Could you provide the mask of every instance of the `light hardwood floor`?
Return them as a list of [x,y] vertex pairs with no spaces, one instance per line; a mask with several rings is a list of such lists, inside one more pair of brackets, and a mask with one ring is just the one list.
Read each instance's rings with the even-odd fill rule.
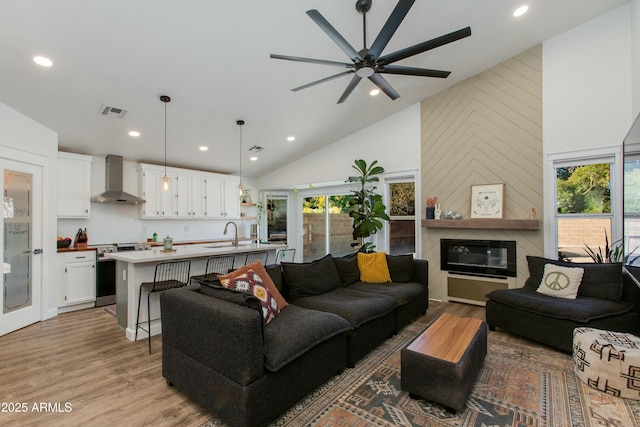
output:
[[[116,324],[116,319],[103,308],[94,308],[61,315],[0,337],[0,425],[5,426],[115,426],[119,425],[136,426],[198,426],[212,416],[174,389],[166,385],[161,373],[161,336],[152,337],[152,354],[148,355],[146,339],[135,343],[127,340]],[[455,303],[445,303],[430,301],[429,311],[418,321],[430,323],[442,313],[447,312],[469,317],[485,319],[484,307]],[[15,412],[15,405],[26,404],[26,412]],[[34,411],[34,403],[39,410],[41,402],[45,404],[46,411]],[[515,339],[504,334],[504,339]]]

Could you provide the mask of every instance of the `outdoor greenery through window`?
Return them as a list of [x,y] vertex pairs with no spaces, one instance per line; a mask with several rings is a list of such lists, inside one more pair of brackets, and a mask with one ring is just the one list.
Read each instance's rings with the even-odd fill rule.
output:
[[303,262],[308,262],[320,258],[329,253],[335,256],[343,256],[356,250],[351,246],[353,242],[352,235],[351,219],[345,210],[347,206],[350,195],[323,195],[302,198],[302,209],[304,234],[303,243]]
[[556,215],[558,258],[578,262],[588,262],[592,261],[585,250],[587,246],[597,252],[600,248],[604,253],[607,237],[611,245],[612,233],[611,174],[611,162],[603,162],[596,163],[589,163],[560,165],[555,168],[556,176]]
[[390,200],[389,207],[389,253],[395,255],[411,253],[415,253],[415,182],[390,182],[388,191]]
[[631,265],[640,266],[640,153],[631,152],[633,153],[625,153],[624,168],[624,215],[625,253],[627,256],[626,262]]

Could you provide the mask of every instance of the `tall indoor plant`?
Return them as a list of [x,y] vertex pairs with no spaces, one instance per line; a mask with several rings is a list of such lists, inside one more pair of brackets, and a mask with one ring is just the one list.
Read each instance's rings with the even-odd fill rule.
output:
[[361,240],[367,251],[373,247],[372,242],[364,242],[365,239],[377,233],[383,226],[382,220],[389,220],[383,200],[381,195],[375,192],[376,188],[374,184],[379,181],[379,175],[385,172],[383,167],[377,165],[377,161],[373,161],[368,167],[364,160],[358,158],[352,166],[358,173],[358,175],[349,177],[346,182],[357,183],[361,187],[357,190],[352,190],[352,194],[348,202],[348,206],[345,210],[353,220],[352,228],[353,228],[352,236],[354,240]]

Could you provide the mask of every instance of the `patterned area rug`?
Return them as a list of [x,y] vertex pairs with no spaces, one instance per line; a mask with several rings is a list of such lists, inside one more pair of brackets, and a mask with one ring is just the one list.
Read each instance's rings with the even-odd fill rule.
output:
[[[577,426],[594,427],[598,426],[625,427],[640,426],[640,402],[613,397],[590,388],[577,379],[573,372],[573,362],[570,355],[539,347],[503,343],[496,339],[495,332],[489,332],[487,355],[482,370],[463,411],[455,414],[434,403],[412,399],[400,387],[400,350],[411,342],[426,326],[414,323],[387,341],[354,367],[333,378],[286,412],[282,417],[273,422],[273,426],[344,426],[361,427],[373,425],[384,426],[478,426],[495,427],[518,426]],[[212,420],[204,426],[222,425],[216,420]]]

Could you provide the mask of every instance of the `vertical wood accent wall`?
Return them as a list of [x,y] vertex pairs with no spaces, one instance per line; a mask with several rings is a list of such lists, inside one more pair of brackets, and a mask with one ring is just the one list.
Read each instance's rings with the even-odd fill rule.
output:
[[470,185],[481,184],[505,183],[505,219],[527,219],[533,207],[541,224],[540,230],[526,231],[473,229],[469,230],[422,228],[422,255],[429,261],[430,297],[446,300],[446,272],[440,271],[440,238],[457,238],[511,240],[517,241],[517,286],[522,286],[528,276],[526,255],[543,255],[542,216],[543,212],[542,133],[542,46],[539,45],[423,101],[421,105],[421,166],[422,200],[436,195],[444,213],[448,209],[458,212],[465,218],[470,218]]

